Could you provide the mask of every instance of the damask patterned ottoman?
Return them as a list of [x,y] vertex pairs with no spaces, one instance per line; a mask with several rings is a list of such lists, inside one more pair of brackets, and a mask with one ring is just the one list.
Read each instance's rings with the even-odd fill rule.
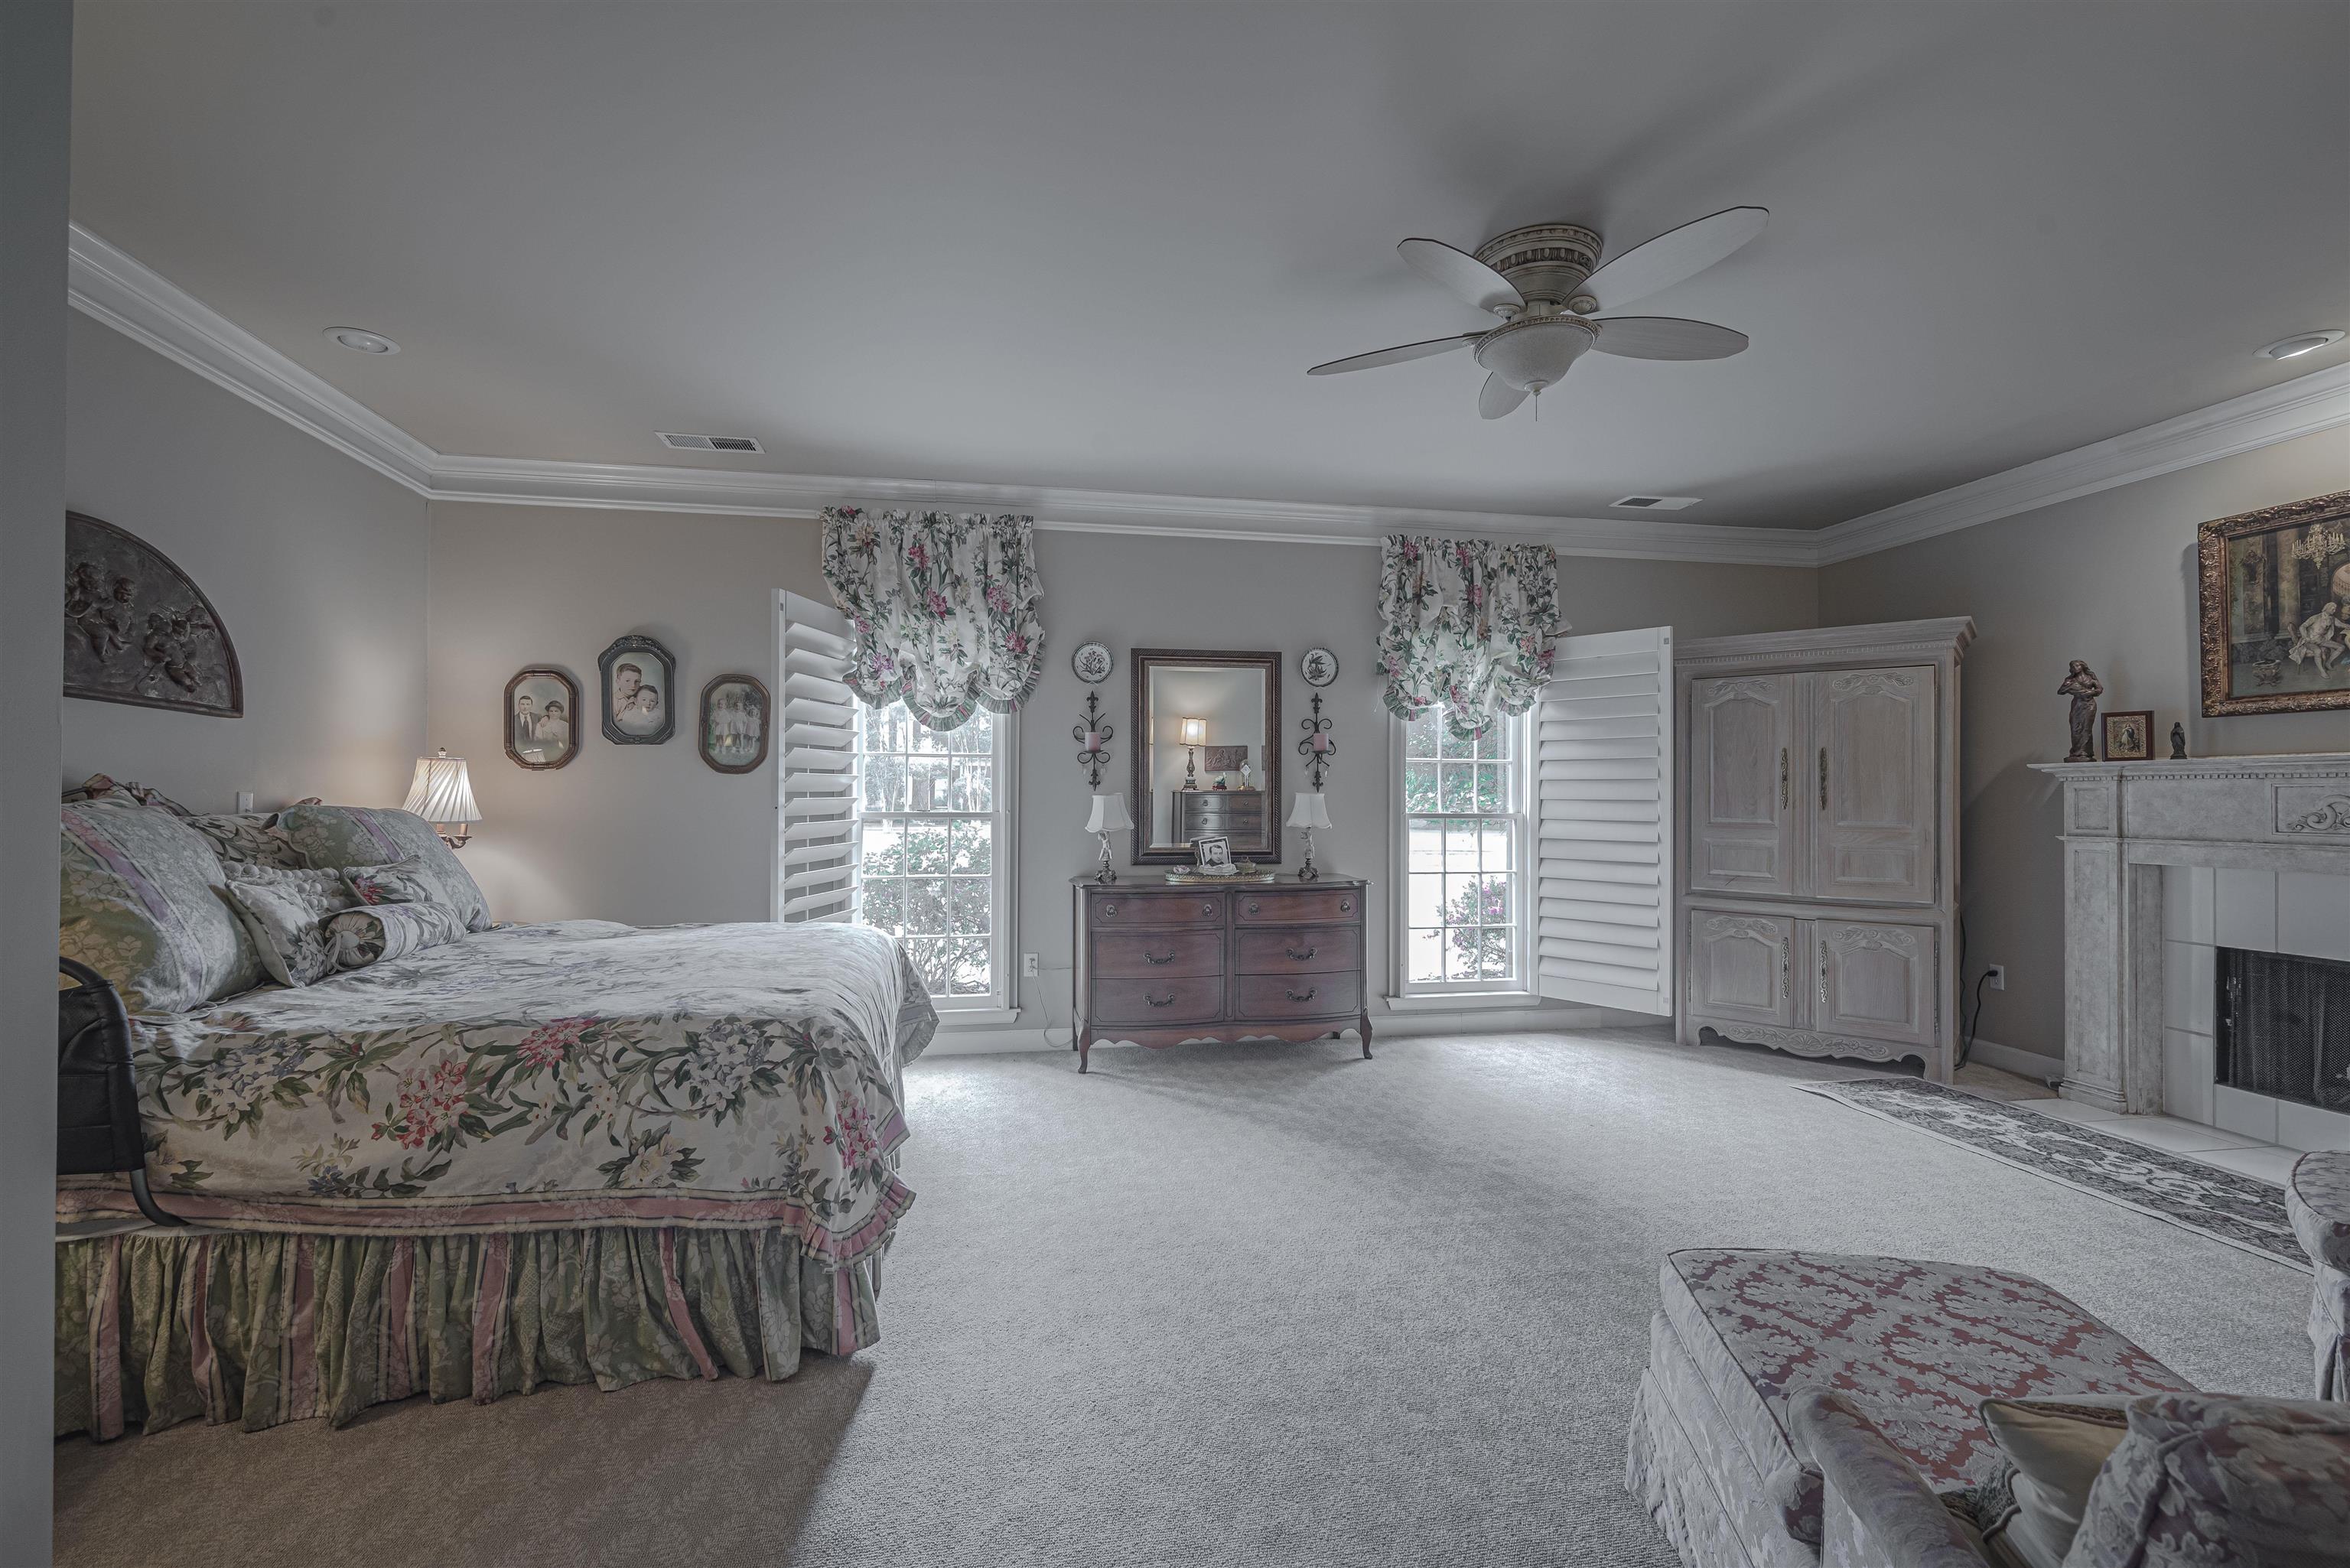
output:
[[1692,1568],[1806,1568],[1818,1563],[1822,1480],[1790,1442],[1787,1406],[1794,1394],[1814,1386],[1844,1394],[1940,1493],[1957,1492],[1990,1478],[1998,1451],[1975,1411],[1981,1400],[2060,1394],[2182,1392],[2191,1386],[2155,1358],[2039,1281],[1981,1267],[1885,1257],[1707,1248],[1670,1253],[1660,1269],[1660,1309],[1652,1324],[1652,1359],[1637,1399],[1628,1444],[1627,1483]]
[[2315,1275],[2308,1329],[2315,1353],[2315,1398],[2350,1401],[2350,1152],[2316,1152],[2303,1155],[2296,1163],[2286,1183],[2286,1209],[2296,1236],[2312,1259]]

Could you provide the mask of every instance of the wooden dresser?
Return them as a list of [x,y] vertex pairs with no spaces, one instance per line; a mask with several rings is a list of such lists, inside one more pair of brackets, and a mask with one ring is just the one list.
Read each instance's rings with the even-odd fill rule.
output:
[[1157,1047],[1195,1039],[1235,1040],[1249,1035],[1303,1041],[1356,1027],[1365,1058],[1371,1056],[1365,954],[1366,882],[1337,878],[1217,886],[1135,879],[1105,884],[1086,877],[1073,881],[1075,1047],[1086,1072],[1095,1040],[1128,1040]]
[[1265,796],[1260,789],[1172,791],[1175,841],[1187,846],[1201,836],[1225,835],[1236,839],[1235,858],[1249,853],[1245,847],[1265,840]]

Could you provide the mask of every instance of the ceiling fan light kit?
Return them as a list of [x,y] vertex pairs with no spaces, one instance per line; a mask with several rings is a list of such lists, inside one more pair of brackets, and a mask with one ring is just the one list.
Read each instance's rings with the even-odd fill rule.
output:
[[1502,325],[1487,330],[1403,345],[1314,366],[1308,375],[1342,373],[1429,357],[1474,344],[1474,359],[1490,373],[1479,398],[1479,412],[1488,420],[1502,418],[1559,381],[1587,351],[1665,361],[1721,358],[1745,350],[1748,337],[1731,328],[1674,317],[1596,316],[1623,306],[1713,265],[1760,234],[1769,215],[1762,207],[1738,207],[1680,225],[1601,265],[1602,236],[1586,226],[1560,223],[1524,225],[1488,239],[1472,254],[1434,240],[1416,237],[1400,242],[1398,253],[1415,272],[1463,301],[1502,318]]

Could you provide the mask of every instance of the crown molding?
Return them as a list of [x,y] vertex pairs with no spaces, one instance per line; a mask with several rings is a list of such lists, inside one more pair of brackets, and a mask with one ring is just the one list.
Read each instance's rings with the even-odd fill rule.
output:
[[110,244],[76,223],[68,232],[68,298],[73,306],[431,500],[805,518],[831,504],[1024,512],[1043,529],[1245,541],[1375,545],[1387,532],[1427,530],[1532,539],[1575,556],[1809,567],[1839,562],[2350,422],[2350,364],[2338,365],[2220,404],[1819,530],[1751,528],[1678,522],[1343,505],[920,480],[898,480],[442,454],[343,393]]
[[1817,564],[1834,564],[2350,423],[2350,362],[2342,363],[2185,414],[1822,529]]
[[439,453],[306,369],[109,243],[74,223],[68,236],[68,302],[75,307],[229,391],[296,426],[354,460],[421,493],[430,493],[431,474]]

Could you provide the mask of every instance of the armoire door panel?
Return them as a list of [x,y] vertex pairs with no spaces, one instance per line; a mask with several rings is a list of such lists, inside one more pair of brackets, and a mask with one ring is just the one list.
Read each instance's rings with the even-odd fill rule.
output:
[[1794,809],[1798,678],[1785,674],[1695,680],[1691,683],[1690,878],[1692,888],[1738,893],[1792,894],[1799,888],[1796,832],[1802,815]]
[[1938,1044],[1936,993],[1939,958],[1933,928],[1887,923],[1823,920],[1815,922],[1813,941],[1815,987],[1813,1026],[1825,1032],[1922,1045]]
[[1929,903],[1935,893],[1934,840],[1937,808],[1935,678],[1931,666],[1818,672],[1806,676],[1813,752],[1810,796],[1816,812],[1807,890],[1814,898]]
[[1694,1015],[1787,1026],[1794,1023],[1794,997],[1796,921],[1785,918],[1693,909],[1689,912],[1688,946],[1690,1010]]

